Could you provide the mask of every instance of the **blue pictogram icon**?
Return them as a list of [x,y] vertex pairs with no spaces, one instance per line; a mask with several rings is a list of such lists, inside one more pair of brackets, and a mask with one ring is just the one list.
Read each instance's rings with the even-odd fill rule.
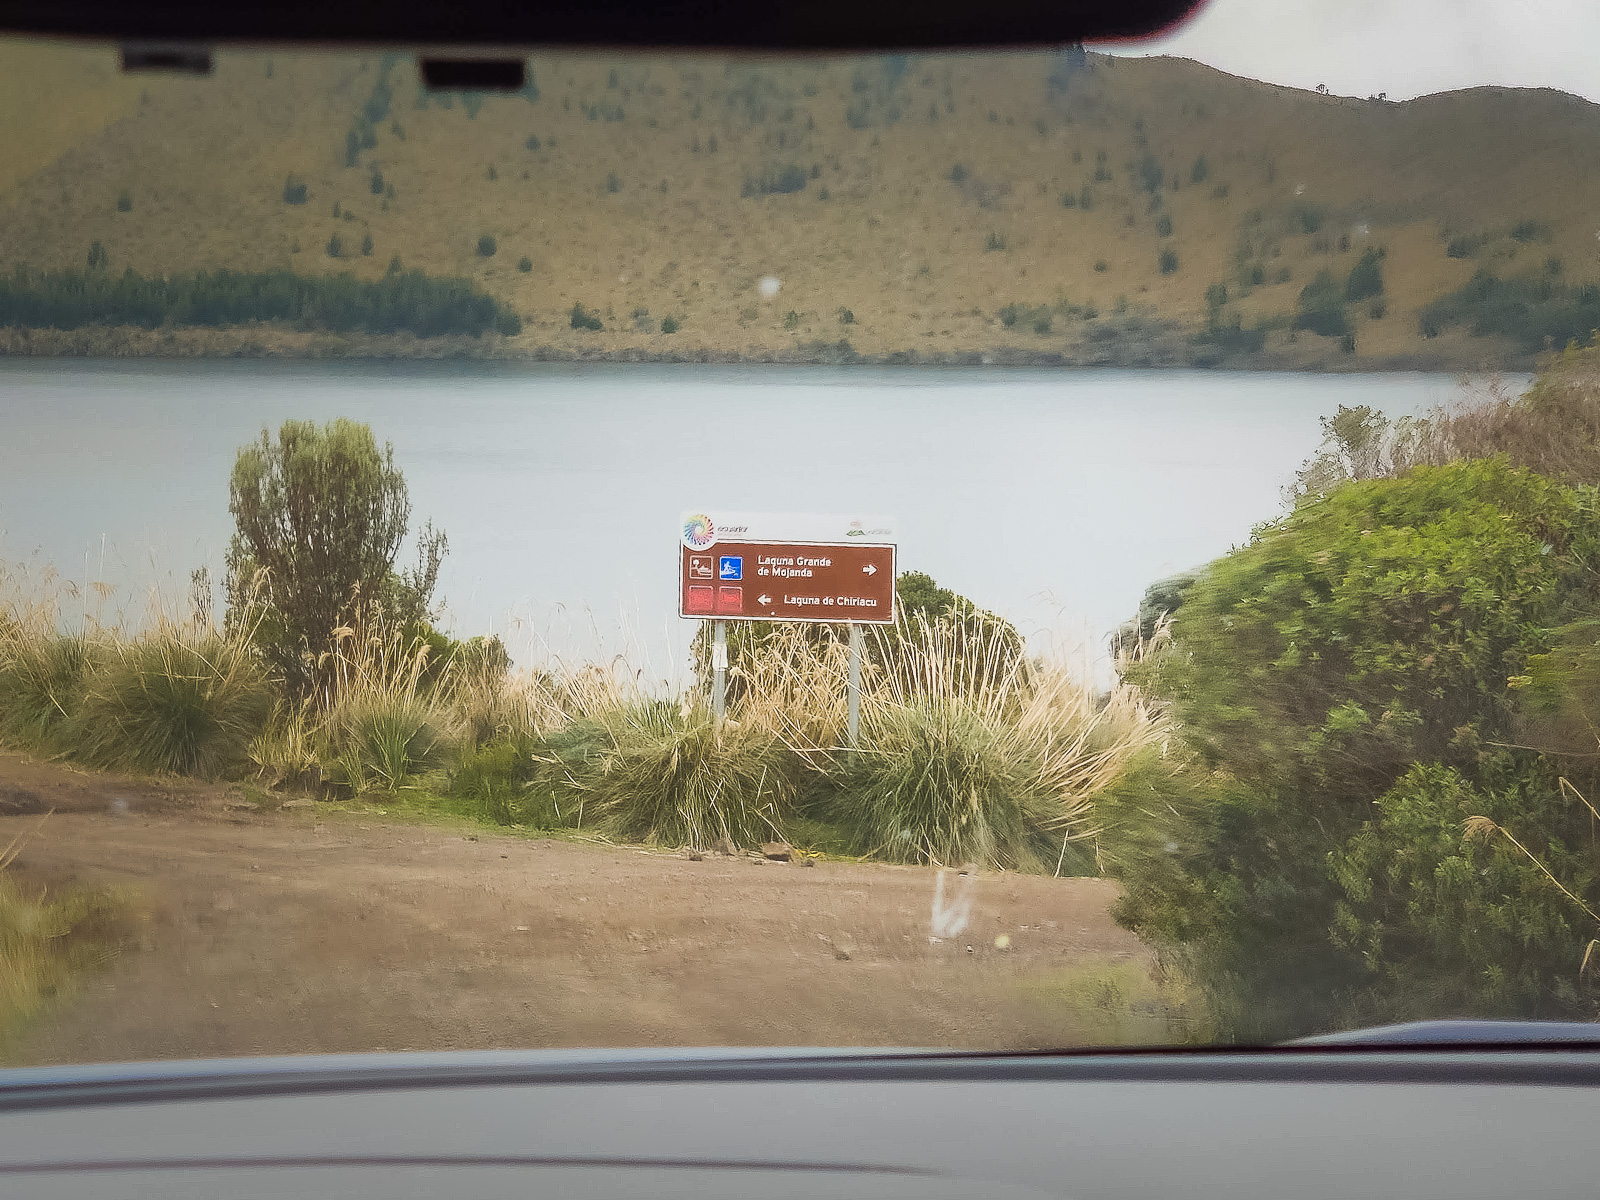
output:
[[726,580],[742,580],[742,556],[721,556],[719,560],[719,579]]

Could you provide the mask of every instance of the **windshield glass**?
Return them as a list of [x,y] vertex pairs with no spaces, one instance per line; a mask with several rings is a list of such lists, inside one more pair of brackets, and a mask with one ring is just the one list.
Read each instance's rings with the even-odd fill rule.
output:
[[5,1064],[324,1051],[638,1045],[881,1045],[1010,1048],[1253,1041],[1434,1016],[1592,1019],[1600,929],[1600,575],[1600,83],[1588,10],[1463,12],[1421,2],[1355,18],[1314,5],[1221,0],[1165,42],[1038,52],[817,57],[533,53],[519,92],[429,91],[410,53],[219,49],[206,76],[123,70],[115,48],[17,39],[0,44],[0,1052]]

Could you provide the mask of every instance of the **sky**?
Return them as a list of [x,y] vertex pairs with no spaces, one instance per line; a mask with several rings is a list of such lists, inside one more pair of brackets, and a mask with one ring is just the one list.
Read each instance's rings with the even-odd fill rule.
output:
[[1234,74],[1309,89],[1324,83],[1335,94],[1366,96],[1385,92],[1392,100],[1485,84],[1520,87],[1555,87],[1600,103],[1600,3],[1595,0],[1214,0],[1175,33],[1141,44],[1101,48],[1127,54],[1168,54],[1191,58]]

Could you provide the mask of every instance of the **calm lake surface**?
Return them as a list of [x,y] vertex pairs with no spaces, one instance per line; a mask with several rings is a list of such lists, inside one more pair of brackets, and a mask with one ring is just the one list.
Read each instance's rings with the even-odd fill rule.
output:
[[883,513],[899,518],[901,569],[918,569],[1019,623],[1034,642],[1101,650],[1105,634],[1133,612],[1148,582],[1223,554],[1281,508],[1280,490],[1319,441],[1318,418],[1347,403],[1407,414],[1461,398],[1461,383],[1447,374],[1344,375],[664,366],[0,360],[0,559],[114,585],[134,618],[152,587],[180,597],[195,566],[219,573],[230,530],[227,483],[235,448],[284,418],[357,418],[393,444],[411,491],[414,524],[431,517],[451,539],[441,587],[454,633],[500,632],[520,661],[624,652],[652,677],[676,676],[693,624],[675,618],[676,522],[685,509]]

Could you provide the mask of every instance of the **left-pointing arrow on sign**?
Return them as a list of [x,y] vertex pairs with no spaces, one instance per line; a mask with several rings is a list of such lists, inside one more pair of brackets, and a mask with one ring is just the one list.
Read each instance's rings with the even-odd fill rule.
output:
[[770,605],[772,598],[768,595],[763,593],[762,595],[758,597],[758,603],[764,606]]

